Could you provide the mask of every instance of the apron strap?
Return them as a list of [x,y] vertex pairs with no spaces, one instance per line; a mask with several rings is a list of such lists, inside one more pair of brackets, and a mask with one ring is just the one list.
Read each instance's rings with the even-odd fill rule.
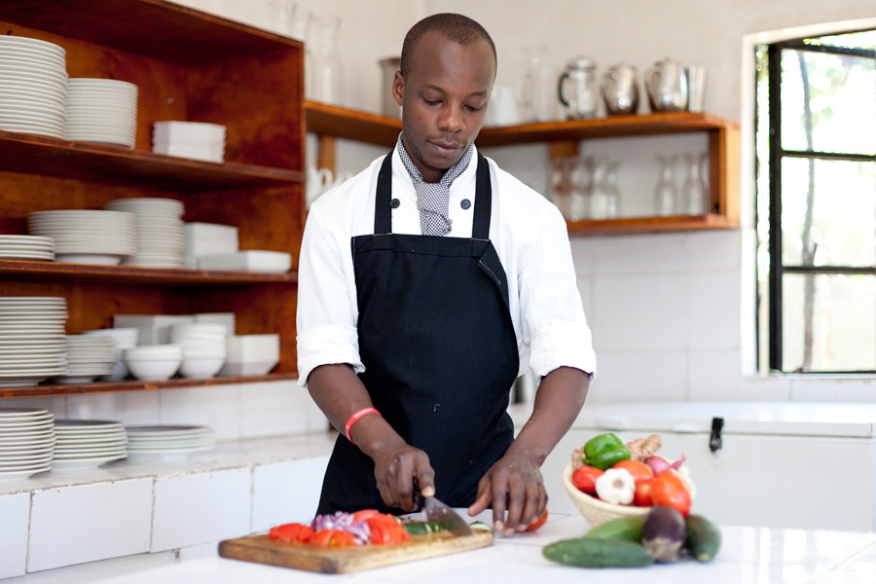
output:
[[[478,151],[475,204],[472,231],[472,238],[488,240],[491,216],[491,180],[488,163],[482,154]],[[392,233],[391,201],[392,197],[392,160],[393,150],[384,159],[378,175],[375,208],[374,234],[379,235]]]

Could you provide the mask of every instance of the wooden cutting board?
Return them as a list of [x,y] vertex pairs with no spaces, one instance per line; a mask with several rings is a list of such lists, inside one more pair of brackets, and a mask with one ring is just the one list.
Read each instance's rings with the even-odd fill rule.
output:
[[413,535],[411,541],[393,545],[368,545],[339,548],[329,548],[307,544],[282,542],[270,539],[268,535],[260,535],[222,541],[219,545],[219,555],[226,558],[323,573],[343,573],[364,570],[456,553],[493,545],[493,532],[476,530],[472,535],[458,537],[445,532]]

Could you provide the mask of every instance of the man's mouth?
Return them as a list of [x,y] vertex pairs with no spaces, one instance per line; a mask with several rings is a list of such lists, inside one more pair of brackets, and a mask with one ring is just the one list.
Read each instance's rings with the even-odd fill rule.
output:
[[449,142],[433,141],[428,141],[438,152],[446,155],[454,153],[464,146],[458,143]]

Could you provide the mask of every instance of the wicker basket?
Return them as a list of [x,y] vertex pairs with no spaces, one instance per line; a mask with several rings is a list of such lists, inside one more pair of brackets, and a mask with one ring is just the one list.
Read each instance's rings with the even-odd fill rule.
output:
[[573,473],[572,462],[566,465],[563,474],[563,483],[571,499],[592,528],[611,520],[626,516],[646,516],[651,508],[645,507],[625,506],[607,503],[580,491],[572,482],[571,477]]

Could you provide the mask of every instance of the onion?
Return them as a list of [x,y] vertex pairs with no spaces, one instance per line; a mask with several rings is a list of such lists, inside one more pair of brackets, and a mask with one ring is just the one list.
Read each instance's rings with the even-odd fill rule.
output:
[[665,470],[671,468],[670,464],[666,460],[661,457],[657,456],[652,456],[645,461],[654,473],[656,475]]
[[682,454],[680,459],[679,459],[670,465],[672,469],[677,471],[684,463],[686,461],[686,457],[685,454]]
[[370,538],[370,529],[368,525],[365,521],[357,521],[353,519],[353,515],[342,510],[330,515],[320,515],[314,518],[311,524],[311,528],[315,531],[319,531],[325,529],[331,529],[349,532],[354,536],[357,544],[365,544],[369,542]]

